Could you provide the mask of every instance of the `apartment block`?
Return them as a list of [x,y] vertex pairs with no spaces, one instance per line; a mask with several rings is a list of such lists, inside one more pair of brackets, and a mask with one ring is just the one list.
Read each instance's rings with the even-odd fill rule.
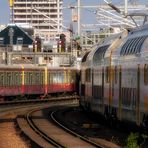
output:
[[62,14],[63,0],[14,0],[13,9],[12,13],[11,22],[18,23],[28,23],[35,28],[35,32],[37,36],[38,35],[42,36],[46,38],[50,38],[55,36],[61,32],[62,30],[62,24],[63,18]]

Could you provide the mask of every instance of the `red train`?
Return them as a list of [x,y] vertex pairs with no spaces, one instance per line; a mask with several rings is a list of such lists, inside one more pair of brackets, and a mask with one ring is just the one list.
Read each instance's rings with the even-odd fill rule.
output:
[[58,93],[64,93],[69,92],[67,93],[72,93],[76,92],[77,87],[76,86],[76,80],[78,72],[76,69],[72,68],[46,68],[48,67],[26,66],[23,65],[19,66],[8,66],[4,65],[6,66],[0,66],[0,94],[1,98],[8,99],[9,97],[9,99],[13,98],[17,96],[32,96],[36,95],[41,96],[45,96],[49,94]]

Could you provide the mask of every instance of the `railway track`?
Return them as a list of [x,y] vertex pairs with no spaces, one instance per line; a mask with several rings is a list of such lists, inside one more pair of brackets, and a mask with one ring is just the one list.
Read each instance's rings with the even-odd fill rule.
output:
[[[46,103],[36,104],[37,106],[27,104],[26,107],[26,111],[29,106],[30,110],[27,114],[26,116],[26,113],[26,112],[23,108],[21,111],[21,115],[19,111],[15,113],[18,114],[17,121],[19,124],[19,129],[25,133],[25,138],[27,135],[27,139],[25,140],[31,139],[31,144],[35,144],[36,147],[74,147],[77,145],[81,147],[106,147],[101,145],[94,142],[89,138],[86,138],[86,136],[82,136],[73,131],[73,127],[72,130],[71,130],[64,126],[63,126],[61,120],[59,123],[56,118],[55,116],[56,114],[55,110],[54,112],[50,110],[52,120],[50,124],[49,121],[42,116],[42,112],[41,108],[43,107],[47,109],[51,108],[53,106],[58,106],[62,105],[66,106],[73,105],[75,104],[77,107],[78,103],[76,98],[76,100],[72,98],[71,100],[70,98],[60,99],[58,98],[57,100]],[[20,107],[18,103],[17,105],[18,105],[16,110],[21,109],[21,105]],[[60,128],[56,125],[55,127],[55,123],[53,124],[54,121],[55,122],[60,125]],[[25,112],[26,117],[25,115],[24,117],[23,109]],[[65,129],[61,131],[61,127]],[[37,140],[35,141],[34,137],[36,137]],[[49,119],[49,115],[48,113],[48,117]],[[32,135],[31,137],[30,139],[30,135]],[[1,107],[5,108],[4,106]],[[11,112],[11,110],[8,111]],[[30,107],[33,106],[35,107]],[[39,145],[38,143],[39,141]]]
[[33,130],[34,131],[41,137],[50,144],[51,144],[51,146],[59,147],[64,148],[64,146],[57,141],[53,139],[38,128],[35,124],[32,118],[32,114],[37,111],[39,110],[33,110],[26,115],[26,119],[28,123]]
[[[100,148],[104,146],[102,146],[76,133],[65,127],[54,118],[54,112],[52,112],[52,110],[50,115],[52,119],[50,122],[42,116],[42,110],[40,109],[36,109],[31,111],[26,115],[26,119],[24,118],[18,118],[17,120],[19,124],[20,128],[24,128],[22,129],[26,135],[36,143],[40,147],[62,147],[60,148],[67,147],[77,147],[75,146],[82,147],[98,147]],[[25,130],[27,126],[29,130]],[[22,127],[24,127],[24,122],[25,124],[25,128]],[[57,125],[58,122],[58,127]],[[56,121],[56,125],[55,123]],[[61,128],[62,126],[62,130]]]
[[69,95],[71,96],[57,97],[52,97],[44,99],[36,99],[26,100],[22,100],[8,101],[0,102],[0,106],[10,105],[14,105],[12,104],[17,105],[23,104],[38,103],[46,103],[44,102],[51,103],[55,103],[61,101],[73,101],[71,100],[76,101],[78,101],[76,100],[80,97],[76,95]]
[[[64,97],[56,98],[51,98],[46,101],[47,102],[40,100],[37,103],[36,100],[34,102],[22,101],[4,102],[0,105],[0,126],[1,132],[0,137],[1,135],[1,139],[0,143],[1,147],[11,147],[15,145],[17,147],[24,147],[29,144],[30,145],[36,146],[38,145],[34,145],[34,143],[27,138],[25,138],[23,133],[23,132],[20,131],[16,122],[17,116],[21,117],[22,115],[27,113],[30,110],[37,108],[46,107],[50,107],[57,104],[57,102],[60,102],[62,104],[70,104],[70,102],[73,103],[77,104],[77,98],[73,97],[69,98],[71,97],[62,98]],[[20,138],[23,136],[24,138]],[[26,146],[29,147],[31,146]],[[11,138],[12,137],[14,138]],[[5,142],[6,141],[8,142]]]
[[69,133],[82,140],[88,143],[89,143],[94,146],[97,147],[101,148],[105,146],[102,146],[102,145],[95,142],[91,140],[87,137],[81,135],[68,128],[65,126],[55,118],[54,114],[56,113],[54,112],[53,111],[50,115],[53,121],[57,124],[59,125],[57,126],[59,126],[63,129]]

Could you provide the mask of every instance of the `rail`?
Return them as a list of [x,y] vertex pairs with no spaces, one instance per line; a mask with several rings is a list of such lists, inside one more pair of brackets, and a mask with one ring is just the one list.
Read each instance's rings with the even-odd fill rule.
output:
[[26,117],[28,123],[33,130],[45,140],[51,144],[56,147],[65,148],[65,146],[61,145],[61,144],[50,137],[43,132],[34,124],[32,120],[31,115],[31,114],[36,111],[38,110],[34,110],[30,112],[29,112]]
[[70,96],[60,97],[52,97],[48,99],[38,99],[24,100],[9,101],[0,102],[0,106],[7,105],[11,105],[13,104],[16,105],[24,103],[23,104],[27,103],[25,104],[30,103],[41,103],[50,102],[65,101],[69,101],[67,100],[72,101],[78,101],[79,97],[80,96],[74,95]]
[[52,112],[51,115],[52,120],[57,124],[63,129],[73,135],[77,137],[86,142],[90,143],[90,144],[99,148],[102,148],[105,147],[93,141],[88,138],[81,135],[73,131],[66,127],[61,123],[56,120],[54,116],[55,112]]

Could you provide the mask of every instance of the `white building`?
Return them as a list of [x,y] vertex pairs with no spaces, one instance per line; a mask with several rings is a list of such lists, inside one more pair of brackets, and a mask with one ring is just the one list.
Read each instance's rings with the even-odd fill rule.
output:
[[55,35],[60,33],[62,30],[62,18],[63,20],[62,14],[63,0],[14,0],[13,7],[13,14],[11,18],[12,19],[11,21],[15,23],[28,23],[35,28],[35,32],[36,34],[48,39],[50,38],[54,38]]

